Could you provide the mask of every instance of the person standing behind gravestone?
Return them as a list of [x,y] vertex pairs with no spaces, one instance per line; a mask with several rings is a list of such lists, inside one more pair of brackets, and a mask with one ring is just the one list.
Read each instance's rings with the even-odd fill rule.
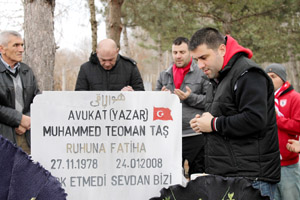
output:
[[198,68],[196,61],[195,63],[192,58],[188,49],[189,39],[182,37],[178,37],[173,41],[172,52],[173,63],[165,70],[161,72],[157,81],[156,90],[159,91],[169,91],[175,94],[179,97],[182,104],[182,148],[183,166],[187,160],[189,169],[186,169],[185,175],[188,179],[188,175],[195,173],[202,173],[204,170],[204,139],[203,134],[195,133],[190,126],[189,122],[197,113],[201,113],[205,105],[205,98],[206,90],[209,84],[209,82],[201,77],[205,74]]
[[88,62],[84,63],[81,67],[78,75],[75,90],[78,91],[90,91],[94,90],[101,91],[144,91],[144,87],[142,78],[138,69],[135,61],[119,54],[119,49],[116,44],[112,39],[105,39],[100,41],[97,48],[96,53],[92,53]]
[[277,122],[279,143],[281,159],[281,179],[277,186],[275,193],[275,200],[298,200],[300,197],[300,177],[299,154],[288,151],[287,146],[289,139],[295,139],[299,140],[300,130],[300,94],[294,90],[292,85],[287,81],[287,76],[285,68],[282,64],[274,63],[266,67],[265,71],[269,75],[273,82],[275,94],[275,106]]
[[22,62],[22,55],[24,51],[22,36],[18,32],[12,31],[4,31],[0,33],[0,107],[0,134],[22,148],[26,153],[30,154],[30,129],[31,125],[30,110],[30,105],[33,101],[33,99],[39,92],[36,80],[31,68]]
[[205,153],[205,173],[219,175],[227,177],[245,177],[253,187],[259,189],[263,196],[268,196],[273,200],[274,191],[278,182],[280,181],[280,156],[274,104],[274,89],[272,81],[262,68],[250,59],[252,56],[252,51],[239,45],[237,41],[230,36],[223,36],[218,30],[209,27],[198,30],[191,38],[189,48],[193,57],[209,79],[211,83],[206,95],[206,112],[193,118],[190,123],[195,132],[202,132],[206,138]]

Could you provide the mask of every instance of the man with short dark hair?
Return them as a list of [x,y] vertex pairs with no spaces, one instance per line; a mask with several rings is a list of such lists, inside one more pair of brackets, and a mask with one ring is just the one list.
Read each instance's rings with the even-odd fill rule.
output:
[[273,199],[274,192],[276,185],[280,180],[280,159],[274,103],[273,84],[267,74],[255,63],[251,60],[252,54],[251,50],[245,48],[240,45],[229,34],[225,37],[217,30],[213,28],[204,28],[197,31],[191,38],[189,48],[194,59],[197,60],[198,65],[210,80],[211,84],[206,96],[206,112],[201,115],[197,115],[190,123],[195,132],[203,132],[206,138],[205,153],[205,173],[231,177],[242,177],[247,178],[254,188],[259,188],[263,196],[268,196]]
[[204,170],[204,138],[202,134],[196,133],[190,128],[189,122],[195,115],[203,110],[206,102],[204,101],[206,92],[209,82],[201,78],[204,74],[197,66],[196,62],[192,60],[188,47],[189,39],[182,37],[178,37],[173,41],[172,52],[173,63],[165,70],[161,72],[157,81],[156,90],[159,91],[168,91],[177,95],[182,103],[182,148],[183,166],[185,163],[185,175],[187,178],[194,173],[202,173]]
[[4,31],[0,33],[0,107],[0,134],[22,148],[26,153],[30,154],[30,129],[31,125],[30,110],[30,105],[33,101],[33,99],[39,92],[36,80],[31,68],[22,62],[22,55],[24,51],[22,37],[18,32],[12,31]]
[[97,48],[96,53],[92,53],[88,62],[84,63],[81,67],[78,76],[75,89],[77,91],[118,91],[144,91],[144,87],[142,78],[138,69],[135,61],[127,57],[123,56],[119,54],[119,49],[116,44],[112,39],[105,39],[100,41]]

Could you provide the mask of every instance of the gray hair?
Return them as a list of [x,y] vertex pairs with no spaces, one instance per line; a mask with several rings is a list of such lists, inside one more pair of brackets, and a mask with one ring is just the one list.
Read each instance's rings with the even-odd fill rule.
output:
[[8,31],[4,31],[0,33],[0,45],[7,46],[9,42],[9,38],[10,36],[14,36],[20,38],[22,38],[21,34],[15,31],[11,30],[6,30]]

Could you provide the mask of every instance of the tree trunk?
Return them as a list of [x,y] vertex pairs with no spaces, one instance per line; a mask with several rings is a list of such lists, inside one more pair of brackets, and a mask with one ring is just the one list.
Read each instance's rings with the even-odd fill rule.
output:
[[95,5],[94,0],[88,0],[90,12],[90,19],[92,35],[92,51],[95,52],[96,52],[97,44],[97,23],[96,18]]
[[127,33],[127,28],[125,25],[123,28],[123,35],[124,47],[123,51],[125,56],[129,57],[133,57],[131,54],[129,43],[129,41]]
[[120,49],[120,36],[122,31],[121,14],[121,8],[124,1],[125,0],[110,0],[109,3],[109,28],[108,32],[109,32],[108,36],[109,38],[114,40]]
[[168,50],[164,53],[167,54],[165,56],[165,60],[164,69],[168,68],[171,62],[170,59],[170,54],[172,57],[172,55]]
[[160,74],[161,70],[162,72],[164,68],[163,64],[164,66],[163,57],[163,52],[162,47],[161,36],[162,35],[158,34],[158,51],[157,49],[158,53],[159,60],[158,73],[156,74]]
[[109,7],[105,7],[106,17],[105,18],[106,30],[106,34],[107,38],[109,38],[110,32],[109,17],[110,14],[108,13],[110,12],[108,8]]
[[33,70],[37,79],[40,90],[53,90],[54,86],[54,74],[55,52],[56,48],[54,34],[54,16],[55,0],[24,0],[24,39],[25,47],[24,62],[30,66]]
[[289,62],[290,64],[290,70],[286,70],[288,71],[288,75],[290,76],[291,83],[293,86],[295,90],[299,92],[300,87],[299,83],[299,79],[300,71],[298,67],[297,68],[297,63],[295,54],[290,50],[288,53],[290,58]]

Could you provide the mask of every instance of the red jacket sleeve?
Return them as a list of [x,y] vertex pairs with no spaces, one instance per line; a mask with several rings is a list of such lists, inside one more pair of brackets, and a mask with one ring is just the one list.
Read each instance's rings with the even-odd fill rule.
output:
[[280,97],[279,101],[282,101],[282,99],[287,101],[287,105],[280,109],[284,116],[278,117],[280,116],[276,115],[278,129],[279,129],[289,134],[294,135],[300,135],[300,94],[293,90],[289,93]]

